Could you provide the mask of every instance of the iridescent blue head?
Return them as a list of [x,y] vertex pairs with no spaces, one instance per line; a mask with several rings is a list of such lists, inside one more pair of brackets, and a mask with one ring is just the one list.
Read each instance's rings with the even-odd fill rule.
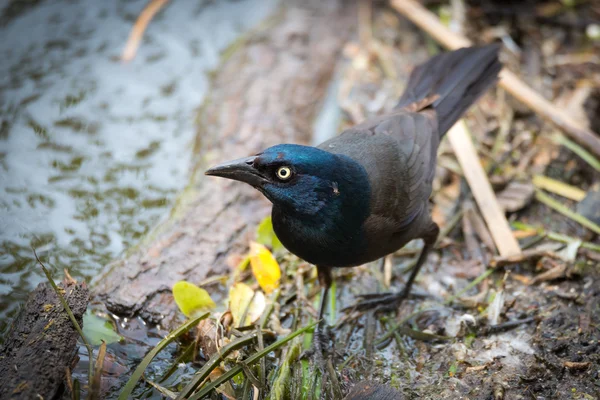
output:
[[370,212],[370,186],[366,171],[359,163],[346,156],[332,153],[317,148],[299,145],[283,144],[271,147],[254,156],[223,163],[208,170],[206,174],[236,180],[250,184],[264,194],[273,204],[273,225],[277,235],[286,248],[307,261],[321,265],[348,265],[356,259],[355,253],[366,246],[363,225]]
[[[254,156],[227,162],[209,169],[205,174],[241,181],[251,185],[260,191],[277,207],[286,213],[310,217],[326,211],[340,211],[346,197],[356,197],[357,190],[364,191],[357,186],[369,185],[363,168],[359,164],[344,156],[335,154],[313,147],[289,144],[281,144],[269,148]],[[368,197],[369,193],[360,193]]]

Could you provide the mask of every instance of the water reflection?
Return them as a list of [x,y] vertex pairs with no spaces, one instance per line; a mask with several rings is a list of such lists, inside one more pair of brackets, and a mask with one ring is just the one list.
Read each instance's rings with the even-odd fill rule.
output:
[[60,1],[39,1],[16,16],[8,17],[9,2],[0,7],[4,24],[0,29],[0,136],[0,331],[6,330],[8,316],[13,316],[30,291],[43,279],[33,260],[31,246],[58,272],[67,267],[75,277],[90,278],[105,264],[136,242],[165,212],[177,191],[186,184],[191,157],[190,146],[194,137],[194,109],[201,104],[208,85],[207,72],[218,65],[219,53],[244,30],[260,21],[274,8],[275,0],[174,1],[153,20],[135,60],[127,65],[116,61],[135,19],[147,0]]

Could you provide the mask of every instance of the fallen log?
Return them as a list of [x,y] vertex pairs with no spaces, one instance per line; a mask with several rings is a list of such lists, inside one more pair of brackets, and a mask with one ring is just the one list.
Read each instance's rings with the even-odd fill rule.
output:
[[268,214],[268,203],[253,189],[227,180],[204,179],[201,173],[209,163],[252,154],[270,145],[287,142],[308,143],[312,132],[312,126],[334,70],[338,55],[356,23],[355,7],[338,1],[297,0],[286,3],[270,23],[245,37],[223,62],[214,79],[212,88],[198,118],[199,133],[195,151],[199,158],[198,177],[182,197],[189,200],[177,206],[170,221],[157,228],[151,239],[141,244],[126,257],[111,264],[93,283],[93,293],[111,311],[121,315],[138,315],[154,323],[173,315],[176,308],[171,293],[172,284],[183,279],[197,283],[211,276],[226,274],[230,270],[226,262],[229,255],[243,253],[248,243],[247,233],[254,230],[258,222]]
[[[0,350],[0,399],[50,399],[59,398],[66,386],[67,370],[73,367],[77,360],[77,342],[79,335],[61,304],[56,293],[49,284],[42,283],[31,293],[27,302],[12,325]],[[59,285],[64,291],[64,296],[80,326],[89,300],[89,290],[86,284],[69,281]]]

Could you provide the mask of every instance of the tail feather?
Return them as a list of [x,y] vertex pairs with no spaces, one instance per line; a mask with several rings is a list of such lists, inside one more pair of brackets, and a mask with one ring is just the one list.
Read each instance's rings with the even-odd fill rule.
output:
[[414,69],[410,76],[406,90],[400,99],[397,108],[417,108],[417,110],[430,107],[436,111],[440,136],[443,136],[462,115],[485,91],[496,83],[502,66],[498,58],[500,44],[469,47],[440,54]]

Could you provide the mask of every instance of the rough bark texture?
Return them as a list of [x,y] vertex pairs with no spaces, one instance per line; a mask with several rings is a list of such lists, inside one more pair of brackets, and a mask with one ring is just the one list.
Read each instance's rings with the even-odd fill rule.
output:
[[[312,125],[334,69],[338,55],[354,26],[356,19],[354,5],[333,1],[309,1],[297,0],[286,4],[269,27],[259,29],[247,37],[245,42],[223,64],[216,75],[210,95],[200,113],[198,124],[200,129],[197,151],[201,158],[199,172],[212,163],[256,153],[267,146],[287,142],[307,142],[311,135]],[[172,314],[176,308],[171,293],[172,283],[182,279],[199,282],[213,275],[226,274],[229,270],[227,256],[243,253],[247,245],[248,234],[269,211],[268,202],[250,187],[221,179],[205,179],[202,175],[186,195],[187,204],[177,208],[177,215],[167,226],[162,226],[149,242],[141,245],[129,256],[109,266],[106,273],[94,282],[94,292],[113,312],[124,315],[137,314],[155,323]]]
[[[0,351],[0,399],[58,399],[65,387],[66,368],[72,368],[76,360],[78,334],[53,289],[47,284],[40,284],[30,296],[27,302],[12,326]],[[59,285],[66,290],[64,295],[80,326],[89,300],[89,291],[86,284]]]

